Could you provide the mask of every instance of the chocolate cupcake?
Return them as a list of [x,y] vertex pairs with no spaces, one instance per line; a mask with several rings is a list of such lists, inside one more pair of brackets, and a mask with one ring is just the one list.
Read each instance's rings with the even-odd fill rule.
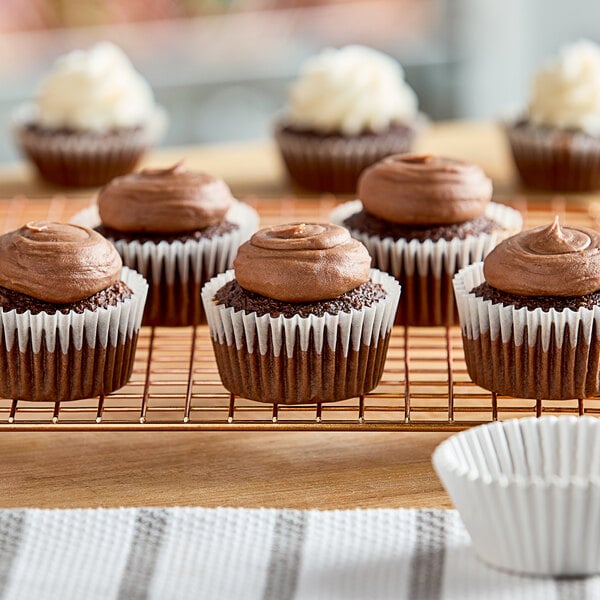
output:
[[292,179],[301,186],[316,191],[340,193],[354,193],[359,175],[368,166],[388,155],[409,150],[418,131],[423,128],[426,118],[418,113],[416,94],[405,81],[402,68],[393,58],[368,47],[353,45],[338,49],[328,48],[305,63],[299,79],[292,86],[285,114],[276,122],[275,137],[282,157]]
[[452,277],[463,266],[481,260],[499,241],[521,229],[521,215],[513,209],[490,201],[492,194],[492,183],[478,166],[455,160],[426,155],[391,155],[368,169],[360,176],[358,191],[360,199],[340,205],[331,216],[332,222],[347,227],[353,236],[366,246],[373,260],[373,267],[390,273],[400,282],[403,292],[397,317],[397,324],[423,326],[449,326],[459,322],[452,287]]
[[527,109],[523,117],[506,124],[506,130],[517,169],[524,184],[535,189],[563,191],[586,191],[600,188],[600,46],[587,40],[582,40],[563,49],[558,59],[545,65],[535,76]]
[[459,311],[468,373],[475,383],[496,393],[526,398],[547,399],[567,399],[582,398],[600,394],[600,232],[580,227],[560,227],[557,218],[553,224],[522,232],[502,242],[483,262],[466,267],[456,275],[454,282]]
[[140,274],[123,267],[121,260],[113,246],[97,232],[81,226],[39,221],[29,223],[20,229],[0,236],[0,373],[0,395],[7,398],[36,401],[66,401],[106,394],[126,384],[132,372],[135,350],[148,285]]
[[77,50],[58,58],[52,70],[43,81],[34,102],[19,107],[14,120],[15,139],[23,154],[30,159],[43,179],[65,186],[100,186],[115,177],[132,171],[146,151],[160,139],[165,128],[166,116],[164,110],[156,105],[150,86],[134,69],[126,55],[111,43],[105,42],[86,50]]
[[179,326],[206,323],[200,295],[202,287],[211,277],[231,267],[238,247],[258,228],[258,215],[251,207],[234,199],[226,183],[207,174],[186,170],[180,163],[168,169],[145,169],[138,173],[116,178],[99,191],[98,206],[76,215],[73,220],[94,227],[114,243],[125,264],[146,276],[150,287],[142,324],[156,326]]
[[240,248],[232,270],[217,276],[204,286],[202,294],[220,375],[224,385],[231,393],[254,400],[278,404],[298,404],[335,401],[365,394],[377,386],[382,374],[394,317],[400,293],[400,286],[390,275],[369,268],[370,258],[364,246],[351,238],[347,231],[335,225],[310,223],[282,225],[261,230]]

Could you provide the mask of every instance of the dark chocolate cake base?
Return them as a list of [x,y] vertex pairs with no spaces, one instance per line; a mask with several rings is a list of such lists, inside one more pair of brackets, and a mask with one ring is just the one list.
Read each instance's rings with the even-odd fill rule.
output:
[[420,226],[395,223],[384,220],[362,209],[344,220],[344,226],[351,230],[356,230],[362,233],[383,238],[391,238],[395,241],[402,239],[409,241],[415,239],[421,242],[428,240],[435,242],[443,239],[447,241],[457,238],[463,240],[470,236],[478,235],[491,232],[498,229],[499,225],[493,220],[485,216],[481,216],[469,221],[453,224]]
[[99,308],[106,308],[110,306],[115,306],[126,299],[131,297],[132,293],[128,286],[123,281],[119,281],[107,288],[98,292],[87,298],[66,304],[53,304],[0,286],[0,306],[5,312],[13,310],[20,314],[29,311],[34,315],[44,312],[48,314],[62,313],[67,314],[72,311],[79,314],[88,310],[93,312]]
[[525,121],[507,126],[506,130],[515,164],[524,185],[534,189],[560,191],[588,191],[600,188],[600,138],[588,135],[580,131],[553,129],[534,126]]
[[140,128],[127,128],[120,131],[101,133],[87,131],[75,132],[59,130],[51,130],[31,125],[25,125],[17,130],[16,136],[22,152],[35,166],[40,174],[45,180],[59,185],[73,187],[94,187],[102,185],[116,177],[133,171],[148,147],[147,136]]
[[545,313],[552,309],[558,312],[568,309],[576,311],[580,308],[584,308],[591,309],[595,306],[600,305],[600,291],[580,296],[524,296],[511,294],[490,286],[487,282],[484,282],[471,290],[471,293],[486,300],[491,300],[493,304],[501,304],[513,306],[518,309],[525,307],[530,310],[541,308]]
[[249,291],[241,287],[236,279],[227,283],[216,292],[215,297],[216,302],[236,311],[242,310],[248,313],[255,313],[259,316],[268,315],[275,317],[282,315],[287,318],[291,318],[297,315],[303,318],[313,315],[320,318],[326,314],[336,315],[342,312],[349,312],[372,306],[386,297],[385,291],[381,285],[369,281],[333,299],[292,303],[269,298]]
[[[382,256],[378,247],[370,249],[373,268],[388,272],[397,279],[403,289],[395,321],[395,325],[424,326],[452,326],[459,323],[458,312],[455,300],[452,282],[454,276],[460,268],[459,261],[453,270],[448,270],[447,261],[443,259],[439,278],[434,275],[430,257],[427,275],[421,275],[415,263],[412,275],[408,274],[404,262],[404,256],[399,258],[391,251]],[[415,240],[422,242],[428,239],[433,241],[458,239],[465,240],[470,237],[490,233],[502,229],[501,225],[492,219],[484,216],[465,223],[434,227],[408,227],[387,222],[364,211],[360,211],[345,219],[343,224],[350,229],[354,237],[360,239],[363,234],[383,239],[390,237],[395,240],[403,239],[408,241]]]
[[204,284],[211,279],[214,273],[209,274],[197,282],[191,274],[185,283],[178,276],[172,285],[167,283],[163,268],[162,276],[155,282],[151,272],[143,273],[149,284],[148,296],[141,325],[174,327],[206,324],[206,318],[201,299],[201,291]]
[[226,389],[239,396],[260,402],[289,405],[333,402],[366,394],[378,385],[382,375],[390,336],[390,332],[375,346],[362,345],[358,351],[350,350],[345,357],[340,343],[334,352],[326,342],[321,354],[312,349],[303,352],[297,342],[291,358],[287,355],[284,341],[280,355],[275,357],[270,335],[267,351],[264,355],[257,351],[250,353],[244,348],[237,349],[235,345],[220,344],[213,338],[213,346],[221,378]]
[[355,193],[358,179],[363,170],[374,163],[391,154],[404,153],[410,150],[417,131],[416,127],[396,125],[381,133],[366,133],[353,136],[333,135],[323,135],[286,126],[276,128],[275,136],[283,160],[292,179],[300,186],[309,190],[336,193]]
[[137,331],[133,336],[121,338],[115,347],[109,343],[105,349],[99,345],[92,348],[85,341],[80,351],[71,345],[67,353],[63,353],[58,344],[53,351],[49,351],[44,341],[39,352],[35,353],[30,342],[25,352],[21,352],[16,340],[9,352],[6,347],[4,338],[0,336],[0,396],[13,399],[33,401],[67,401],[107,394],[125,385],[131,376],[138,335]]
[[[548,348],[545,352],[539,335],[534,345],[528,345],[527,326],[524,332],[524,343],[517,347],[512,340],[503,344],[501,335],[494,341],[487,332],[472,340],[463,335],[464,352],[468,373],[474,383],[498,394],[524,398],[557,400],[582,398],[600,395],[600,345],[597,328],[594,324],[591,334],[592,345],[579,341],[574,348],[569,344],[569,327],[566,328],[562,347],[557,346],[553,332],[550,337],[551,341]],[[580,330],[578,340],[584,336]]]

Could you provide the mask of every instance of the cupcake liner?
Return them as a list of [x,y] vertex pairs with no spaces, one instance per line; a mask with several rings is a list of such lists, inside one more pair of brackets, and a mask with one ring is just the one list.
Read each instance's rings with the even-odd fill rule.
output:
[[[522,225],[522,218],[519,212],[505,205],[491,202],[486,206],[485,215],[499,224],[500,228],[490,233],[484,233],[463,239],[455,238],[451,240],[426,241],[385,238],[367,234],[350,228],[351,235],[366,246],[373,260],[373,267],[390,273],[401,283],[403,293],[396,320],[396,324],[420,326],[450,326],[458,323],[458,315],[452,285],[454,274],[464,266],[481,260],[502,240],[518,232]],[[332,212],[330,219],[333,223],[343,226],[346,219],[363,208],[360,199],[341,204]]]
[[516,166],[523,183],[527,186],[543,190],[566,191],[586,191],[600,188],[600,140],[583,132],[563,130],[536,126],[507,124],[505,128]]
[[421,114],[415,122],[401,129],[391,129],[378,135],[371,134],[362,136],[345,137],[341,136],[312,135],[288,130],[280,123],[275,129],[275,138],[284,162],[291,177],[301,186],[310,190],[337,193],[352,193],[356,191],[357,181],[363,170],[388,155],[408,152],[411,148],[415,137],[427,120]]
[[335,401],[364,394],[376,387],[381,377],[395,313],[400,295],[400,287],[391,275],[371,269],[371,281],[381,284],[387,293],[387,298],[371,307],[320,317],[312,315],[306,318],[262,315],[235,310],[216,303],[213,298],[217,290],[235,277],[232,270],[217,276],[204,286],[202,295],[221,379],[228,390],[238,395],[258,401],[285,404],[297,404]]
[[472,380],[482,387],[501,394],[526,398],[565,399],[583,398],[600,394],[600,307],[544,311],[540,307],[534,310],[493,303],[471,293],[472,289],[484,281],[483,263],[477,263],[461,270],[453,280],[460,319],[467,369]]
[[433,463],[436,471],[461,516],[471,537],[474,549],[481,559],[493,566],[518,573],[549,576],[580,576],[600,573],[600,423],[597,418],[562,416],[518,419],[476,427],[453,436],[441,444],[433,453]]
[[[231,268],[239,246],[248,239],[258,228],[259,218],[255,210],[246,204],[236,201],[226,215],[226,219],[238,225],[239,229],[208,239],[177,241],[144,242],[108,239],[115,245],[125,265],[138,271],[147,278],[150,288],[143,321],[143,325],[162,326],[185,326],[206,323],[201,297],[202,286],[215,275]],[[73,223],[95,227],[102,223],[95,205],[78,213],[72,219]]]
[[143,154],[161,138],[166,124],[166,113],[161,109],[157,109],[151,121],[138,128],[128,128],[105,133],[86,131],[71,132],[58,130],[33,129],[29,126],[34,123],[28,115],[28,107],[24,107],[14,118],[13,131],[15,139],[23,154],[32,161],[43,178],[59,185],[79,187],[95,187],[106,183],[115,177],[133,171]]
[[49,314],[42,312],[35,315],[28,311],[18,314],[16,310],[5,311],[0,308],[0,370],[5,374],[0,380],[0,395],[4,397],[36,401],[63,401],[89,397],[110,392],[124,385],[131,375],[136,344],[148,287],[144,277],[124,266],[120,278],[129,286],[133,293],[132,297],[112,306],[91,311]]

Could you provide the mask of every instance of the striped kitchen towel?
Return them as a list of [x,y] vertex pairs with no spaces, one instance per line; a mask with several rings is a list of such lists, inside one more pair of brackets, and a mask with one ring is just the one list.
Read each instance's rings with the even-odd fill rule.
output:
[[303,511],[266,509],[138,508],[134,509],[30,510],[0,510],[0,598],[15,600],[108,600],[112,599],[201,600],[321,600],[484,599],[531,600],[600,598],[600,578],[578,579],[539,579],[514,576],[488,568],[472,555],[468,537],[455,510],[399,510]]

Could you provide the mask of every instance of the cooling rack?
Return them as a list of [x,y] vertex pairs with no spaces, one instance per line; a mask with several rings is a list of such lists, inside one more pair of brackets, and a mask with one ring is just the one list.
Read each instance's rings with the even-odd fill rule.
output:
[[[183,328],[141,328],[133,375],[127,386],[110,395],[66,403],[37,403],[0,399],[0,431],[117,430],[155,431],[168,430],[223,430],[434,431],[454,431],[485,422],[517,416],[566,413],[577,414],[600,414],[600,399],[575,399],[571,401],[528,400],[497,396],[473,384],[466,371],[459,328],[394,328],[381,385],[365,396],[331,404],[294,406],[263,404],[232,396],[221,385],[213,355],[207,326]],[[501,200],[522,211],[527,227],[548,223],[556,213],[568,224],[600,227],[600,211],[592,200],[556,198],[515,197]],[[5,232],[33,219],[65,220],[90,203],[91,199],[58,197],[37,199],[16,198],[0,200],[0,225]],[[325,196],[320,198],[287,197],[275,199],[252,197],[244,199],[260,212],[262,225],[296,221],[325,220],[339,201],[335,197]]]

